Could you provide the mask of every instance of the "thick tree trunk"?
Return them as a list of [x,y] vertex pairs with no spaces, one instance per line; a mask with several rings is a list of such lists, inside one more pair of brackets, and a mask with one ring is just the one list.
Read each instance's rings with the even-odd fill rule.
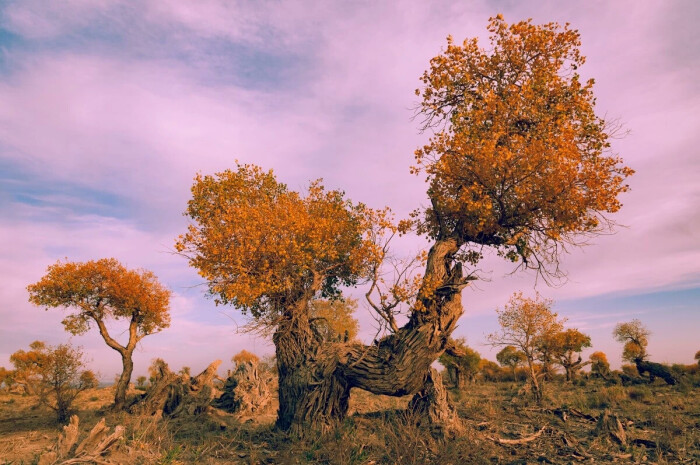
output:
[[115,394],[114,409],[119,410],[124,409],[126,404],[126,394],[133,370],[132,352],[124,351],[120,352],[122,357],[123,370],[116,385]]
[[433,368],[431,368],[422,390],[416,393],[409,404],[408,409],[417,415],[419,424],[424,424],[429,427],[435,436],[440,437],[447,435],[455,435],[462,431],[463,427],[454,408],[449,402],[447,391],[443,384],[441,375]]
[[[431,365],[444,350],[450,335],[463,311],[461,303],[461,291],[463,286],[461,265],[453,266],[452,256],[459,248],[455,240],[444,240],[436,243],[430,250],[424,281],[417,307],[406,325],[395,333],[371,345],[340,343],[326,343],[314,337],[309,325],[306,300],[295,303],[279,324],[273,339],[276,349],[279,378],[279,408],[277,425],[282,429],[302,432],[312,428],[326,429],[344,418],[347,413],[350,388],[356,387],[378,394],[397,396],[417,393],[434,388]],[[450,415],[437,414],[432,416],[428,415],[428,420],[440,421]],[[443,399],[439,396],[427,396],[429,400]],[[437,406],[435,412],[445,408]],[[419,409],[421,413],[431,409]]]

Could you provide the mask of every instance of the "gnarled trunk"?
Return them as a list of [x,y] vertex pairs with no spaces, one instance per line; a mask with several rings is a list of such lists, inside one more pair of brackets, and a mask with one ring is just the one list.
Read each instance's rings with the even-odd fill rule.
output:
[[[399,396],[418,393],[425,389],[434,389],[431,365],[444,350],[450,335],[463,311],[461,303],[461,291],[464,286],[461,267],[453,264],[452,257],[459,247],[455,240],[442,240],[433,245],[429,253],[423,287],[419,301],[420,308],[414,311],[408,323],[393,334],[371,345],[324,342],[314,337],[308,321],[308,315],[303,309],[307,302],[298,302],[281,321],[273,338],[276,350],[279,379],[279,398],[278,427],[303,433],[308,427],[325,429],[343,419],[347,413],[350,388],[357,387],[376,394]],[[440,421],[450,415],[436,414],[426,419]],[[424,395],[425,401],[441,399],[447,402],[446,397]],[[420,408],[415,411],[426,413],[431,409]]]
[[124,350],[120,352],[122,358],[123,370],[116,385],[115,394],[114,409],[119,410],[124,409],[126,404],[126,395],[128,387],[132,374],[134,365],[133,364],[132,355],[133,351]]

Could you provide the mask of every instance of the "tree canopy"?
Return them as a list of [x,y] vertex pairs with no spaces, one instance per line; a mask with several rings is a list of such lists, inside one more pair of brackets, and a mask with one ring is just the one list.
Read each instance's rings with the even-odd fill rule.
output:
[[617,195],[629,188],[623,181],[634,171],[622,165],[622,160],[609,152],[610,125],[594,113],[593,79],[582,82],[577,70],[585,61],[579,50],[579,32],[552,22],[539,26],[523,21],[510,25],[499,15],[489,21],[490,49],[481,49],[475,37],[457,45],[449,36],[446,50],[431,60],[430,68],[423,75],[424,88],[416,91],[422,98],[420,113],[425,119],[425,127],[438,129],[428,144],[416,151],[416,173],[424,171],[428,176],[431,205],[423,211],[414,212],[419,231],[435,239],[453,237],[469,245],[470,250],[461,257],[474,263],[481,258],[481,246],[495,247],[499,254],[527,268],[533,268],[548,276],[558,273],[558,255],[564,245],[582,243],[586,236],[600,233],[613,225],[604,215],[618,211],[621,205]]
[[555,362],[565,369],[567,380],[573,380],[576,374],[582,367],[591,363],[588,361],[584,362],[580,354],[586,348],[591,347],[591,337],[575,329],[570,328],[551,335],[551,354]]
[[499,364],[504,367],[509,367],[514,372],[518,366],[526,361],[526,357],[524,353],[515,347],[511,345],[507,345],[501,350],[497,353],[496,358]]
[[27,287],[30,295],[29,301],[39,306],[73,308],[78,312],[67,316],[63,321],[66,330],[75,335],[83,334],[89,330],[91,323],[95,323],[99,326],[107,319],[128,319],[134,321],[138,339],[168,327],[170,323],[169,308],[170,291],[160,284],[152,272],[145,270],[129,270],[113,258],[82,262],[59,261],[48,267],[47,272],[41,280]]
[[[255,323],[273,331],[279,380],[278,426],[304,432],[307,423],[327,427],[347,414],[350,389],[356,387],[387,395],[415,394],[410,407],[433,418],[452,418],[444,391],[434,377],[433,362],[445,352],[462,311],[461,292],[476,277],[475,266],[487,246],[523,267],[535,269],[546,278],[559,274],[558,257],[567,246],[584,244],[588,237],[605,232],[614,225],[606,216],[621,207],[617,196],[628,189],[624,179],[633,173],[609,149],[610,125],[594,113],[593,81],[582,82],[576,70],[584,63],[577,31],[553,23],[537,26],[525,21],[508,26],[501,16],[490,19],[491,48],[483,51],[473,38],[459,46],[449,39],[446,51],[431,60],[430,69],[424,73],[418,115],[424,117],[424,128],[436,131],[428,143],[417,151],[415,172],[427,175],[429,206],[413,212],[411,220],[398,223],[401,234],[413,229],[433,240],[428,252],[412,261],[426,267],[419,275],[410,264],[393,265],[394,273],[384,271],[393,266],[385,238],[397,233],[386,210],[373,210],[347,200],[341,191],[325,189],[320,181],[312,182],[305,193],[292,192],[269,171],[246,164],[214,175],[197,175],[185,214],[193,222],[178,239],[175,246],[208,283],[208,290],[218,303],[230,304],[253,316]],[[365,296],[389,334],[369,345],[323,337],[313,325],[312,304],[316,299],[340,299],[342,288],[367,278],[373,284]],[[505,331],[491,342],[515,346],[525,352],[537,394],[534,360],[538,334],[561,331],[561,324],[546,302],[514,297],[499,318]],[[521,325],[520,316],[533,317],[534,332]],[[403,310],[407,322],[400,328],[395,316]],[[386,282],[382,276],[394,276],[394,282]]]
[[635,363],[638,360],[644,360],[648,355],[647,353],[648,339],[651,333],[638,319],[633,319],[632,321],[620,323],[616,325],[613,331],[613,335],[617,341],[625,344],[623,350],[623,360]]
[[312,182],[305,197],[289,189],[276,179],[272,171],[265,172],[257,166],[239,164],[235,171],[229,170],[210,176],[198,175],[192,188],[192,196],[185,214],[195,221],[177,241],[176,249],[188,256],[190,262],[209,283],[209,291],[219,303],[230,303],[257,318],[274,316],[295,302],[320,290],[324,297],[338,297],[341,285],[352,285],[367,274],[369,264],[379,252],[371,239],[373,228],[384,216],[360,204],[352,204],[340,190],[326,191],[320,181]]
[[[36,305],[78,310],[65,317],[62,323],[67,331],[75,335],[87,333],[92,323],[96,325],[106,344],[121,355],[123,367],[115,392],[115,408],[121,408],[125,405],[126,392],[133,368],[132,355],[137,343],[146,336],[166,328],[170,325],[169,307],[171,292],[159,282],[152,272],[145,270],[129,270],[112,257],[84,262],[60,261],[48,267],[46,275],[38,282],[28,286],[29,300]],[[126,344],[122,344],[110,335],[105,322],[111,319],[128,321],[128,340]]]
[[[537,295],[534,299],[525,297],[521,293],[515,293],[503,309],[497,309],[498,320],[501,327],[500,331],[489,334],[487,338],[490,344],[494,346],[513,346],[524,354],[528,366],[530,379],[535,397],[540,401],[542,393],[535,367],[535,360],[541,359],[542,341],[549,340],[563,329],[563,321],[558,318],[558,314],[551,311],[552,300],[542,299]],[[549,347],[549,343],[544,345]]]
[[600,376],[605,377],[610,371],[610,366],[607,357],[605,353],[601,351],[597,351],[590,354],[589,358],[591,362],[591,372]]

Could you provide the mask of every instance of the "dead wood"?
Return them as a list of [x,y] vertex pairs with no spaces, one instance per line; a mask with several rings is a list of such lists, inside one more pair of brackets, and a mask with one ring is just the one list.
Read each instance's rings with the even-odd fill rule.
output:
[[642,377],[646,372],[649,376],[650,383],[654,381],[656,377],[662,378],[668,385],[676,385],[678,381],[667,367],[661,364],[637,359],[639,360],[635,360],[637,370]]
[[208,411],[212,400],[220,394],[214,385],[214,381],[216,377],[216,371],[222,361],[218,360],[213,362],[201,373],[195,377],[191,377],[185,374],[181,375],[173,373],[165,363],[158,367],[160,371],[156,381],[151,385],[144,395],[133,404],[130,409],[134,413],[159,416],[175,417],[185,415],[197,415]]
[[605,438],[611,438],[623,447],[627,444],[627,437],[622,423],[616,415],[611,414],[610,410],[606,409],[599,417],[595,432],[597,435]]
[[260,373],[256,362],[241,362],[224,383],[223,394],[212,402],[213,406],[231,413],[251,414],[263,411],[270,403],[272,399],[272,393],[270,387],[271,381],[270,377]]
[[548,427],[544,426],[538,431],[532,435],[524,438],[518,439],[506,439],[488,436],[486,437],[493,441],[500,443],[500,444],[515,445],[527,443],[533,441],[542,435],[547,428]]
[[79,434],[79,418],[74,414],[70,420],[69,425],[65,426],[54,449],[41,455],[38,461],[38,465],[64,465],[94,463],[101,464],[110,464],[114,463],[105,458],[115,444],[123,437],[125,427],[117,425],[111,435],[109,429],[105,424],[104,418],[94,426],[88,435],[77,447],[75,451],[71,453]]

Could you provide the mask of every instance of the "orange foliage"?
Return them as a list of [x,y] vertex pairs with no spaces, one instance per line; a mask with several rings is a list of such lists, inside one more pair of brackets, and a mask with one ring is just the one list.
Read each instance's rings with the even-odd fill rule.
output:
[[58,421],[63,422],[67,420],[72,403],[80,392],[98,385],[97,379],[92,371],[84,370],[85,366],[82,349],[73,347],[69,344],[61,344],[57,346],[47,346],[44,342],[36,341],[30,344],[30,351],[19,350],[11,355],[10,359],[15,367],[16,378],[27,384],[30,392],[36,392],[41,403],[56,411]]
[[234,362],[237,366],[243,363],[248,363],[252,364],[257,365],[260,359],[257,355],[246,350],[242,350],[232,357],[232,362]]
[[[168,327],[170,323],[169,306],[171,292],[160,284],[152,272],[145,270],[128,270],[115,259],[110,258],[83,262],[58,262],[48,268],[47,274],[38,282],[29,286],[30,302],[47,307],[60,307],[76,309],[76,313],[68,315],[62,322],[66,330],[72,334],[84,334],[92,323],[96,324],[101,336],[109,347],[118,352],[122,358],[123,369],[115,391],[115,407],[120,408],[124,407],[126,400],[126,392],[133,368],[132,355],[137,343],[144,337]],[[128,342],[124,345],[113,338],[109,333],[105,322],[109,319],[128,319]]]
[[577,237],[598,233],[613,225],[603,215],[619,210],[618,194],[629,189],[623,180],[634,171],[623,166],[620,158],[609,153],[609,125],[594,113],[593,79],[582,83],[576,70],[586,61],[579,51],[579,32],[553,23],[537,26],[526,20],[509,26],[500,15],[490,19],[491,47],[488,51],[480,48],[477,39],[468,39],[457,46],[449,36],[446,52],[431,60],[431,68],[421,77],[425,87],[416,93],[423,96],[421,112],[425,118],[425,126],[439,129],[426,146],[416,151],[416,172],[425,171],[430,183],[429,193],[432,205],[423,214],[415,211],[414,218],[419,219],[418,231],[434,238],[456,237],[474,247],[462,258],[475,264],[481,257],[480,246],[494,246],[502,256],[543,273],[556,273],[556,261],[562,245],[582,243]]
[[606,354],[600,351],[596,351],[589,356],[590,361],[592,362],[591,367],[591,372],[605,376],[610,370],[610,366]]
[[252,165],[238,165],[236,171],[228,170],[213,176],[196,176],[186,214],[197,223],[189,226],[188,232],[177,239],[176,249],[188,256],[190,262],[209,283],[209,291],[219,303],[230,303],[257,317],[272,317],[295,303],[310,298],[320,290],[323,297],[338,297],[340,285],[352,285],[367,274],[370,264],[378,260],[380,251],[372,240],[376,228],[388,226],[388,212],[372,211],[362,204],[353,204],[339,191],[326,191],[320,181],[311,182],[306,197],[290,190],[276,179],[273,173]]
[[625,344],[623,351],[622,360],[635,363],[634,362],[638,360],[644,360],[647,356],[648,337],[652,334],[637,318],[631,321],[617,324],[613,331],[613,335],[617,341]]
[[315,299],[310,302],[310,315],[314,322],[313,327],[322,339],[330,342],[339,341],[343,342],[348,341],[354,341],[359,331],[359,323],[353,315],[357,308],[357,299],[347,298],[343,300],[335,300]]
[[48,267],[47,274],[38,282],[29,286],[30,302],[40,306],[74,308],[79,312],[67,316],[63,321],[66,330],[75,335],[86,333],[90,326],[91,320],[97,322],[111,318],[118,319],[126,318],[134,321],[140,338],[168,327],[170,323],[169,308],[170,291],[160,284],[152,272],[145,270],[128,270],[115,259],[110,258],[83,262],[59,262]]

